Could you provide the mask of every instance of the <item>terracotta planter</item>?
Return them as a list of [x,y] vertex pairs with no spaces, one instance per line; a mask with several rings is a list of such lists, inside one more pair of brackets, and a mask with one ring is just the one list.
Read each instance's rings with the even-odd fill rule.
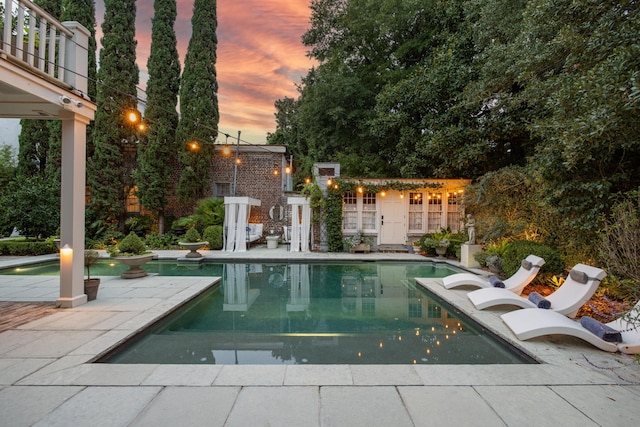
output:
[[126,279],[130,279],[143,277],[149,274],[143,269],[140,266],[148,262],[154,258],[154,254],[143,254],[145,255],[123,256],[118,256],[114,257],[114,259],[130,268],[121,274],[121,278]]
[[90,279],[84,279],[84,292],[87,296],[88,302],[96,299],[98,293],[100,282],[100,278],[94,278]]
[[201,248],[208,245],[208,242],[204,241],[205,242],[178,242],[178,244],[186,249],[190,250],[190,252],[184,257],[189,258],[199,258],[203,256],[203,255],[196,251]]

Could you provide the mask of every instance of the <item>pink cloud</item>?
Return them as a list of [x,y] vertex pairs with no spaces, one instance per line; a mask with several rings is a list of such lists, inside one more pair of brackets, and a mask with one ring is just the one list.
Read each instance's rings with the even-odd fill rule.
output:
[[[254,143],[265,143],[266,133],[275,130],[274,101],[284,97],[297,97],[296,85],[314,63],[306,55],[306,50],[300,39],[308,27],[310,10],[308,0],[245,0],[241,2],[230,0],[218,1],[218,29],[217,74],[219,87],[220,131],[236,136],[238,130],[242,130],[242,139]],[[138,64],[144,76],[151,42],[151,20],[153,16],[153,0],[137,1],[136,31]],[[193,9],[193,0],[178,0],[177,6],[178,14],[175,26],[178,48],[182,66],[191,34],[191,17]],[[100,38],[104,5],[102,0],[96,0],[97,33]]]

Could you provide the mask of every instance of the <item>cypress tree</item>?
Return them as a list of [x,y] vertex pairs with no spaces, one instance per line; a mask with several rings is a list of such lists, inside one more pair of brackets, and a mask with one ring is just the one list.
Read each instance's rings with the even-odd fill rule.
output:
[[148,123],[147,138],[143,139],[138,148],[138,168],[136,172],[136,179],[140,201],[145,208],[152,211],[157,216],[159,233],[164,234],[164,212],[170,190],[170,172],[177,156],[175,134],[178,123],[178,114],[176,109],[180,78],[180,66],[176,43],[174,24],[177,12],[175,0],[155,0],[154,5],[155,12],[152,24],[152,36],[150,54],[147,65],[149,76],[147,87],[147,106],[145,112],[145,119]]
[[[179,159],[182,166],[181,176],[178,185],[178,194],[183,201],[193,203],[204,196],[209,186],[211,158],[214,152],[213,145],[217,136],[219,117],[217,94],[218,88],[215,64],[216,60],[217,37],[216,33],[217,25],[216,0],[195,0],[192,21],[192,34],[186,56],[180,91],[180,104],[181,118],[177,133],[177,139],[179,146]],[[191,149],[191,141],[198,143],[198,149]]]
[[21,131],[18,139],[19,143],[17,172],[19,176],[26,177],[30,177],[44,174],[46,167],[50,136],[48,120],[28,119],[23,119],[20,121],[21,127]]
[[124,231],[125,207],[125,196],[133,185],[131,175],[124,158],[135,152],[135,144],[138,138],[136,127],[128,119],[128,113],[137,112],[136,89],[139,73],[136,61],[135,21],[136,9],[135,0],[105,0],[105,13],[102,28],[103,33],[100,57],[100,68],[97,74],[99,83],[96,98],[97,108],[95,119],[93,139],[95,148],[94,153],[88,164],[89,173],[88,178],[91,189],[91,206],[98,218],[109,224],[118,224],[120,230]]

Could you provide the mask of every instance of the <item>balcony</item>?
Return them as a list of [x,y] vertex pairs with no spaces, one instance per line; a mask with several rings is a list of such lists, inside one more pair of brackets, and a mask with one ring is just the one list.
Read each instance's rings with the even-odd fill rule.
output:
[[26,118],[59,119],[70,118],[72,113],[79,114],[91,119],[95,110],[87,95],[87,51],[89,31],[76,22],[59,22],[41,8],[28,0],[0,0],[0,118]]

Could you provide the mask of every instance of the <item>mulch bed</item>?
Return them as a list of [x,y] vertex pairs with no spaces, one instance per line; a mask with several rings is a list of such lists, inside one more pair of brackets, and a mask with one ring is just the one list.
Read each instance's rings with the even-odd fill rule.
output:
[[57,309],[54,302],[0,302],[0,333],[8,330],[17,328],[19,326],[41,318],[53,313]]

